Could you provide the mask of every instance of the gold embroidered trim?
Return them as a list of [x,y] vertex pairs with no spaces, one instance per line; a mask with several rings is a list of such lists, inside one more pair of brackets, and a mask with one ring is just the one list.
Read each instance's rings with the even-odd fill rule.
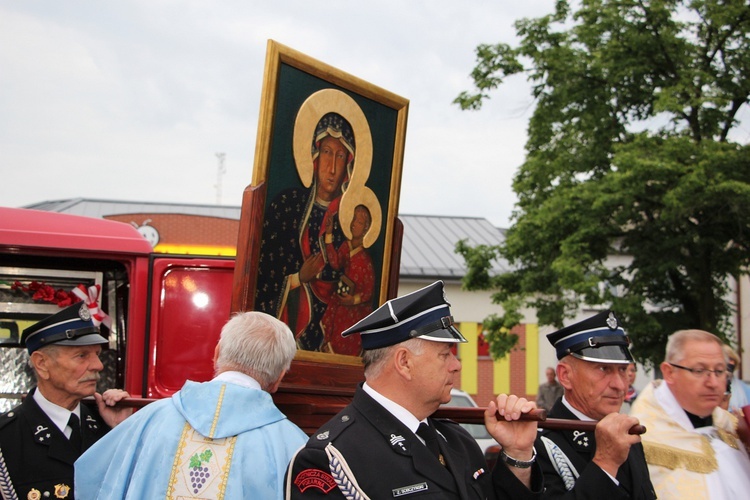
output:
[[222,469],[220,477],[221,477],[219,487],[220,499],[223,499],[225,497],[226,489],[228,481],[228,477],[231,466],[233,455],[234,450],[237,438],[237,436],[232,436],[234,437],[229,438],[229,445],[227,453],[227,457],[226,462]]
[[739,444],[737,436],[723,429],[717,428],[718,438],[729,446],[736,450],[739,450]]
[[646,459],[649,465],[659,466],[674,470],[680,468],[703,474],[707,474],[717,470],[718,465],[715,453],[707,436],[701,436],[701,453],[684,450],[670,446],[648,442],[643,442]]
[[186,423],[181,434],[176,454],[173,463],[167,490],[166,498],[172,498],[174,492],[174,488],[179,474],[179,470],[180,458],[186,445],[188,432],[193,429],[192,428],[189,423]]
[[220,413],[224,395],[226,387],[226,384],[222,384],[220,391],[216,408],[210,432],[208,437],[212,439],[214,438],[215,431],[218,421]]

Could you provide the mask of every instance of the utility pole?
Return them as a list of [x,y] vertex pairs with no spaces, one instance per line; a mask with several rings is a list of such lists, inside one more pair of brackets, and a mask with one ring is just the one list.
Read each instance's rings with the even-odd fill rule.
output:
[[217,181],[215,186],[216,190],[216,201],[217,205],[221,205],[222,201],[222,177],[226,172],[225,161],[226,153],[215,153],[218,160],[217,177]]

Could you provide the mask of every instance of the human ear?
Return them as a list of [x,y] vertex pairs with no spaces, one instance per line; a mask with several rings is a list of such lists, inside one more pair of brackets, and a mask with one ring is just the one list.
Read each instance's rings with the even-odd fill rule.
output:
[[665,361],[660,364],[660,369],[662,373],[664,381],[668,384],[671,385],[674,381],[673,377],[674,373],[674,368],[667,362]]
[[557,378],[559,382],[566,390],[570,390],[572,388],[573,384],[571,377],[573,368],[569,363],[561,361],[557,364],[556,372]]
[[412,362],[413,358],[412,352],[408,349],[404,347],[398,347],[393,355],[393,362],[396,372],[402,377],[408,380],[412,380],[412,370],[413,366]]
[[31,355],[30,359],[35,372],[38,377],[44,380],[48,380],[50,378],[49,371],[49,364],[50,358],[42,352],[38,351],[34,351]]
[[283,370],[282,372],[277,379],[269,388],[267,392],[271,394],[275,393],[277,391],[280,384],[283,378],[286,374],[288,370]]
[[216,346],[215,346],[213,359],[214,367],[216,367],[216,363],[219,357],[219,345],[218,342]]

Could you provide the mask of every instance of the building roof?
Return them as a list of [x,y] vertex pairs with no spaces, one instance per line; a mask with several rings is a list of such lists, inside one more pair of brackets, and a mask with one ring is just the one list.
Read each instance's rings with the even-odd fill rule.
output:
[[[404,235],[401,254],[400,271],[401,278],[459,280],[464,276],[466,269],[463,258],[454,251],[457,242],[464,239],[472,246],[480,244],[491,245],[500,245],[504,240],[504,230],[493,226],[486,218],[449,216],[437,216],[398,214],[404,226]],[[239,220],[241,207],[235,206],[202,205],[171,203],[141,202],[76,198],[77,199],[45,201],[24,207],[32,209],[88,216],[96,218],[133,213],[161,213],[209,216]],[[492,267],[495,273],[507,270],[508,264],[504,261],[499,261]]]
[[[460,279],[466,274],[466,268],[463,257],[454,251],[459,240],[466,240],[471,247],[479,244],[490,245],[498,245],[504,241],[504,232],[492,225],[487,219],[481,218],[446,216],[433,216],[398,214],[404,225],[404,234],[401,254],[400,273],[401,277],[440,279]],[[497,262],[493,269],[495,273],[507,270],[507,262]]]

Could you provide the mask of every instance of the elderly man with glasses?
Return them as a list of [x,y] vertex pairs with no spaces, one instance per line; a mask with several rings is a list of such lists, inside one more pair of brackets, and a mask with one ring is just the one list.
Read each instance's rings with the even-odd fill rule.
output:
[[750,461],[743,445],[738,437],[736,418],[719,407],[726,387],[728,372],[721,340],[713,334],[700,330],[682,330],[672,334],[667,343],[665,360],[660,366],[664,379],[656,381],[646,387],[634,404],[631,412],[648,430],[642,439],[652,482],[659,498],[682,498],[731,499],[744,498],[750,490]]

